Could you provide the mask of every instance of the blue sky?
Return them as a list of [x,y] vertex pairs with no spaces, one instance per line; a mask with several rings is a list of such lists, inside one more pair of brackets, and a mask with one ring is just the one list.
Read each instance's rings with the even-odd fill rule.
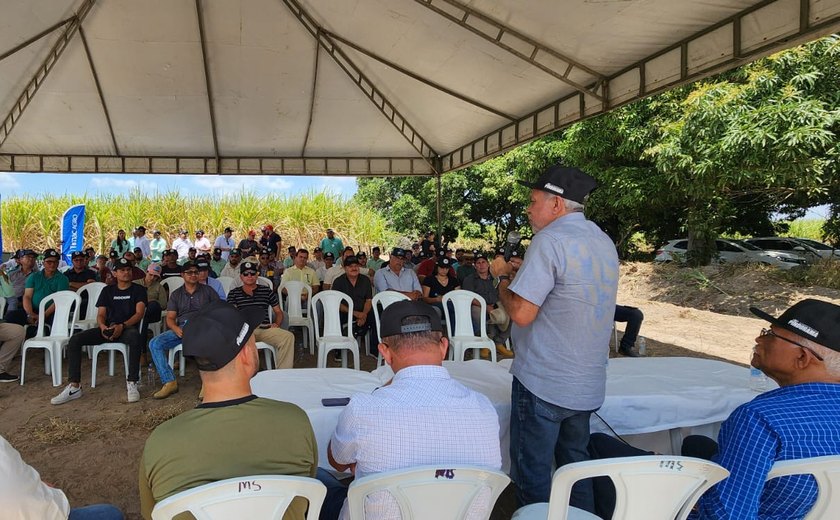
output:
[[80,174],[0,173],[0,192],[4,197],[19,196],[36,196],[44,194],[62,195],[67,194],[80,195],[84,194],[111,193],[138,188],[147,192],[177,190],[183,194],[209,195],[239,192],[244,188],[259,193],[275,192],[292,195],[313,190],[318,191],[327,190],[343,196],[350,197],[356,192],[356,177],[252,176],[180,175]]

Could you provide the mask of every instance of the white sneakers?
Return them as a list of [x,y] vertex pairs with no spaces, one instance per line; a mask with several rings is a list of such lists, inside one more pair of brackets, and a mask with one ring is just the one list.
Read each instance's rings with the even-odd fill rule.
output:
[[140,399],[140,395],[137,382],[127,381],[126,385],[127,389],[127,401],[130,403],[138,402]]
[[74,387],[68,384],[62,392],[50,400],[52,405],[60,405],[72,400],[80,398],[82,395],[82,391],[81,387]]

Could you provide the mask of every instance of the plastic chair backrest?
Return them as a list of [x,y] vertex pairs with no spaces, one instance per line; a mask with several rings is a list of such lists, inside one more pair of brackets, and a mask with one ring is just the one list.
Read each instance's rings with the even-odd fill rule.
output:
[[[479,330],[482,338],[487,336],[486,329],[486,303],[483,297],[474,292],[466,290],[456,290],[445,294],[442,298],[442,304],[446,322],[447,332],[454,336],[464,336],[473,337],[475,336],[472,325],[472,320],[471,309],[473,300],[479,301],[480,305],[480,326]],[[452,320],[450,314],[450,301],[454,309],[455,331],[452,330]]]
[[233,518],[252,519],[280,520],[293,499],[298,496],[304,497],[309,501],[308,510],[308,518],[317,520],[326,494],[326,487],[316,479],[303,477],[290,476],[256,475],[228,479],[200,486],[174,495],[158,503],[152,511],[152,520],[169,520],[180,513],[188,511],[198,520],[225,520]]
[[[55,306],[52,324],[50,331],[49,337],[69,337],[76,321],[81,303],[81,298],[77,293],[67,290],[56,292],[45,297],[39,304],[39,316],[43,317],[46,309],[52,302]],[[44,337],[45,320],[43,318],[38,320],[37,337]]]
[[4,318],[6,306],[6,299],[2,297],[0,297],[0,319]]
[[221,283],[224,293],[227,295],[230,291],[232,284],[234,280],[232,277],[226,276],[221,276],[216,279]]
[[556,471],[553,477],[547,520],[566,520],[572,485],[579,480],[599,476],[610,476],[616,488],[616,504],[613,518],[618,520],[643,518],[647,520],[684,520],[699,497],[710,487],[729,475],[728,470],[714,463],[696,458],[665,455],[615,458],[567,464]]
[[795,460],[781,461],[775,463],[768,474],[767,480],[784,476],[803,474],[811,474],[816,481],[818,486],[818,496],[809,513],[805,516],[804,520],[836,519],[840,517],[840,456],[834,455]]
[[176,290],[184,285],[184,279],[181,277],[177,277],[173,276],[162,279],[160,283],[167,289],[167,296],[171,297],[172,293]]
[[[319,335],[322,337],[337,337],[342,336],[352,338],[352,323],[353,303],[351,298],[347,295],[339,291],[331,290],[326,290],[318,293],[312,298],[310,306],[310,311],[313,317],[313,322],[317,329],[319,322],[319,313],[317,304],[321,303],[323,307],[323,333]],[[346,320],[346,334],[342,333],[340,306],[343,302],[348,308]]]
[[452,466],[440,465],[432,465],[399,470],[372,475],[355,480],[348,489],[347,499],[351,519],[365,519],[364,505],[366,496],[381,491],[388,491],[400,507],[402,518],[446,520],[455,520],[465,518],[475,498],[485,489],[489,489],[487,512],[492,511],[493,506],[501,493],[510,482],[510,478],[502,472],[469,466],[456,465]]
[[81,297],[84,293],[88,293],[88,304],[86,310],[85,316],[80,317],[80,319],[87,320],[91,320],[96,319],[97,313],[97,309],[96,304],[102,291],[107,285],[107,284],[100,282],[92,282],[80,288],[77,293]]
[[300,281],[281,281],[278,290],[278,296],[281,302],[283,299],[282,291],[285,289],[287,293],[285,301],[282,307],[284,311],[289,318],[303,318],[303,311],[301,295],[304,291],[307,295],[307,303],[312,299],[312,291],[310,286]]
[[257,285],[262,285],[267,287],[273,291],[274,289],[274,285],[271,279],[262,276],[258,276],[257,281]]
[[387,290],[378,293],[373,296],[372,303],[372,307],[374,314],[377,337],[381,337],[380,333],[381,327],[381,320],[379,307],[381,306],[383,311],[390,305],[396,302],[410,299],[409,297],[396,291]]

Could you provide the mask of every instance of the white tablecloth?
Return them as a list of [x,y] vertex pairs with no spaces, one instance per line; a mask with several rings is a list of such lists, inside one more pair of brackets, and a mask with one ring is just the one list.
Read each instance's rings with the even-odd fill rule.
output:
[[[672,358],[622,358],[609,360],[606,401],[598,413],[618,434],[625,435],[674,432],[680,429],[713,425],[723,420],[739,405],[758,395],[749,389],[749,372],[746,368],[724,362],[693,358]],[[347,397],[360,392],[370,392],[390,379],[392,373],[389,367],[382,367],[372,373],[341,368],[273,370],[260,372],[252,380],[252,391],[259,396],[295,403],[306,411],[313,425],[319,449],[319,466],[328,467],[327,446],[343,407],[323,407],[321,398]],[[444,362],[452,377],[469,387],[488,396],[499,414],[500,424],[500,438],[504,471],[509,469],[509,438],[511,377],[508,363],[494,364],[480,359],[462,362]],[[593,431],[607,431],[598,419],[593,417]],[[669,451],[667,445],[657,451]]]

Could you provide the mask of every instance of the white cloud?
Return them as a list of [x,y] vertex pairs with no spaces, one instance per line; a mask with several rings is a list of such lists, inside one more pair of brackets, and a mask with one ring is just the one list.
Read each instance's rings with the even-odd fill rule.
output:
[[21,184],[17,177],[23,174],[7,173],[0,173],[0,188],[5,192],[17,189],[21,187]]
[[328,191],[343,196],[352,196],[357,190],[356,181],[356,177],[345,177],[341,176],[329,177],[322,176],[311,178],[318,184],[315,184],[315,191]]
[[201,175],[197,176],[181,176],[183,183],[179,186],[183,189],[189,189],[191,185],[200,187],[214,194],[222,195],[239,193],[244,190],[257,193],[282,192],[290,192],[294,186],[293,182],[284,178],[273,176],[245,175],[226,176],[210,175]]
[[156,183],[146,180],[138,180],[108,176],[93,176],[90,181],[90,185],[92,191],[105,192],[120,192],[133,190],[138,188],[143,191],[153,191],[158,188]]

